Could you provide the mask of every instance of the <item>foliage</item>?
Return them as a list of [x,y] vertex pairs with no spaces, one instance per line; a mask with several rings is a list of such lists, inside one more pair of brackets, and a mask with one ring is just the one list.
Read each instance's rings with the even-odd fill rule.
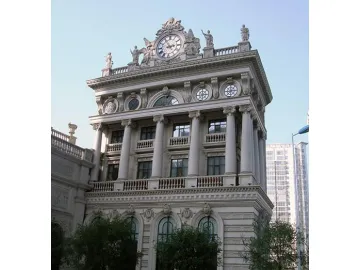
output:
[[61,260],[63,253],[64,237],[63,232],[61,228],[57,223],[53,222],[51,222],[51,269],[54,270],[58,270],[61,264]]
[[[276,270],[293,269],[297,266],[297,256],[296,243],[298,242],[304,245],[304,238],[297,234],[296,229],[289,223],[281,221],[275,221],[273,224],[266,221],[258,221],[254,223],[254,229],[255,237],[251,237],[250,239],[244,239],[243,242],[246,251],[241,253],[241,257],[247,262],[250,263],[250,270],[267,270],[272,269]],[[308,269],[308,253],[304,251],[303,253],[302,260],[303,269]]]
[[167,241],[159,242],[155,248],[157,253],[158,266],[157,269],[163,269],[191,270],[195,269],[200,270],[208,270],[215,269],[220,262],[220,258],[218,256],[221,251],[220,246],[220,241],[216,238],[209,238],[209,234],[207,233],[191,227],[187,227],[177,230],[168,237]]
[[80,270],[112,270],[116,269],[133,270],[142,254],[137,252],[137,242],[134,238],[130,223],[129,222],[118,217],[111,219],[103,216],[100,212],[91,224],[79,226],[76,231],[67,241],[65,255],[65,263],[74,268]]

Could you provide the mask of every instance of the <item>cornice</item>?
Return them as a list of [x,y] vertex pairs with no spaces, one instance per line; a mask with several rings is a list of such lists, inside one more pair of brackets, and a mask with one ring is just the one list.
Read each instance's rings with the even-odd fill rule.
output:
[[227,55],[198,59],[165,65],[150,67],[109,76],[87,80],[87,85],[94,90],[104,86],[124,82],[124,81],[135,80],[143,78],[148,78],[168,74],[177,74],[182,71],[198,70],[202,68],[219,67],[233,63],[245,62],[250,60],[252,62],[257,73],[261,75],[260,83],[263,89],[266,98],[267,104],[271,102],[272,98],[271,90],[259,55],[257,50],[251,50],[253,51],[241,52]]

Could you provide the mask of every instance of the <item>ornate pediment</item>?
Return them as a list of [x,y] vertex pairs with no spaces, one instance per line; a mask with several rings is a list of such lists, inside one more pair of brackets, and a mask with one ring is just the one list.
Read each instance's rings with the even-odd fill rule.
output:
[[170,33],[175,30],[176,31],[183,31],[184,29],[184,28],[181,24],[181,20],[176,20],[175,18],[171,17],[163,24],[161,29],[157,31],[156,36],[158,37],[164,34],[165,33]]

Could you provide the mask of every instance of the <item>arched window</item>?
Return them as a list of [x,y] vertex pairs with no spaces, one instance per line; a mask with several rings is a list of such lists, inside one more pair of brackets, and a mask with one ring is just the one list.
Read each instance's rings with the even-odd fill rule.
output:
[[172,96],[163,96],[161,97],[155,102],[154,107],[157,107],[170,106],[179,104],[178,100],[174,97]]
[[175,223],[174,219],[168,216],[169,217],[165,217],[159,222],[158,229],[158,241],[167,241],[167,240],[172,233],[174,232],[175,228]]
[[131,216],[132,217],[128,217],[127,220],[130,223],[132,232],[132,239],[137,241],[138,240],[139,228],[138,223],[135,217]]
[[209,239],[212,240],[216,238],[217,236],[217,224],[215,219],[209,216],[202,218],[199,223],[199,227],[198,225],[200,231],[205,232],[209,235]]

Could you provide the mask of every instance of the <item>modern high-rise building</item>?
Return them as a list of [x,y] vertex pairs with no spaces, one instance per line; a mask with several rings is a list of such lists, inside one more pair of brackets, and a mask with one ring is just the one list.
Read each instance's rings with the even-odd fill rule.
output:
[[[307,143],[301,142],[294,146],[295,148],[295,163],[293,157],[292,144],[266,144],[267,193],[274,205],[272,221],[278,219],[296,224],[296,191],[298,195],[298,205],[299,225],[307,237],[309,233],[309,204],[308,181],[308,172],[306,158],[306,147]],[[294,166],[296,166],[297,183],[297,188],[295,187],[294,174]]]
[[202,33],[206,45],[200,54],[200,40],[191,29],[186,32],[180,20],[171,18],[161,26],[152,42],[145,38],[145,47],[131,49],[131,61],[126,67],[112,68],[112,53],[107,54],[105,67],[100,78],[88,80],[87,84],[94,92],[98,109],[97,114],[89,117],[95,131],[94,156],[94,167],[91,171],[90,183],[93,187],[86,195],[86,211],[85,222],[91,222],[95,213],[99,211],[109,216],[120,215],[133,223],[134,233],[143,256],[137,269],[156,269],[157,260],[154,245],[168,237],[174,229],[187,225],[197,227],[221,239],[222,263],[217,269],[248,269],[248,264],[240,258],[239,252],[243,249],[242,238],[254,236],[252,223],[259,217],[271,217],[273,205],[266,194],[266,178],[265,149],[267,132],[265,126],[265,108],[272,100],[272,95],[258,51],[252,50],[249,40],[249,29],[243,25],[238,35],[241,40],[236,46],[215,49],[216,40],[209,31]]

